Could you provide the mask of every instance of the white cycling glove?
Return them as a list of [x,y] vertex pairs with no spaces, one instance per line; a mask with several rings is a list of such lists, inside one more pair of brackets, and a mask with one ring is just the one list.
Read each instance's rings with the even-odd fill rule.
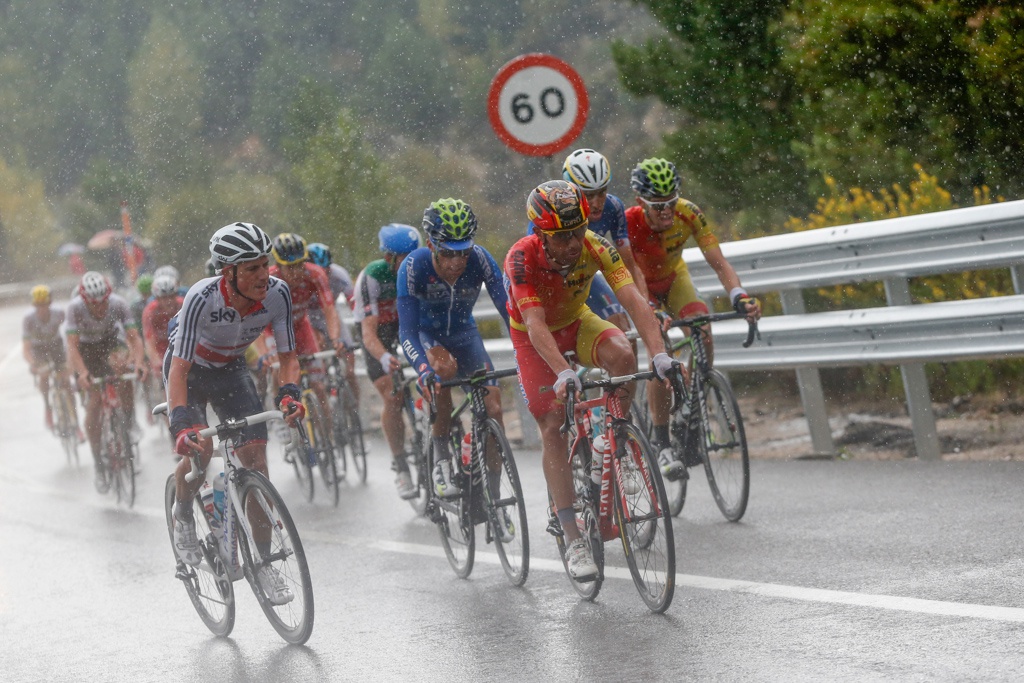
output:
[[666,379],[674,364],[674,359],[666,353],[662,352],[657,354],[653,357],[652,362],[655,374],[660,379]]
[[383,354],[382,354],[378,360],[385,372],[390,372],[391,362],[394,358],[393,354],[387,351]]
[[576,390],[580,389],[579,379],[575,372],[571,369],[565,369],[559,373],[553,388],[556,394],[562,386],[570,382]]

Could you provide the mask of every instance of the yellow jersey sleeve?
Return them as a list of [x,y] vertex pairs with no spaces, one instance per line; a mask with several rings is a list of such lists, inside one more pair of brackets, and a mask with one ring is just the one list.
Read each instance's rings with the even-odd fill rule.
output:
[[624,286],[633,283],[633,279],[616,248],[605,238],[591,231],[588,231],[585,247],[594,259],[612,290],[616,292]]

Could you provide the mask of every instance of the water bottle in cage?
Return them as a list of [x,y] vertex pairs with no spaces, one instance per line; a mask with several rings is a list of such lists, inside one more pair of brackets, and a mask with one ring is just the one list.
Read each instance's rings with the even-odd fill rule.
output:
[[602,470],[606,454],[610,452],[610,445],[604,434],[598,434],[592,441],[592,448],[591,479],[594,484],[600,485],[602,477]]

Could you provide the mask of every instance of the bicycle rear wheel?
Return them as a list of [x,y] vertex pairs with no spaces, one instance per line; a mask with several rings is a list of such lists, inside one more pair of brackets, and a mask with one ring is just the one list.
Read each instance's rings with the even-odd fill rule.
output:
[[[594,601],[599,593],[603,584],[604,552],[597,516],[593,502],[591,477],[584,467],[592,461],[589,445],[584,439],[572,455],[571,461],[575,495],[574,508],[580,533],[587,541],[594,561],[599,570],[598,575],[593,581],[578,582],[569,573],[566,559],[567,543],[560,523],[555,513],[553,501],[548,497],[549,523],[548,530],[555,536],[556,544],[567,577],[576,592],[585,600]],[[573,442],[574,436],[570,431],[569,442]]]
[[315,446],[317,464],[324,484],[332,498],[333,505],[338,506],[340,499],[340,479],[337,468],[337,453],[332,433],[333,431],[327,423],[320,401],[312,400],[310,407],[315,414],[310,416],[310,422],[315,438],[310,440]]
[[358,405],[354,395],[348,385],[344,384],[339,388],[338,399],[336,406],[335,423],[340,426],[340,431],[343,438],[338,443],[342,449],[341,460],[351,459],[360,483],[366,483],[367,477],[366,452],[363,436],[361,422],[358,412]]
[[[472,487],[467,480],[459,497],[440,499],[431,490],[428,508],[432,508],[432,518],[437,525],[443,547],[450,565],[459,578],[468,578],[473,569],[475,557],[475,527],[471,519],[471,506]],[[433,462],[433,442],[427,446],[428,464]],[[429,467],[426,474],[429,479]]]
[[[488,510],[489,523],[495,542],[495,547],[505,573],[514,586],[524,585],[529,572],[529,538],[524,498],[516,464],[509,443],[495,420],[488,419],[479,434],[482,439],[484,469],[486,473],[484,495]],[[488,462],[493,458],[495,463]]]
[[737,402],[726,377],[716,370],[712,370],[705,380],[705,397],[709,430],[703,440],[703,458],[708,481],[714,498],[720,510],[728,521],[735,522],[743,517],[748,503],[750,479],[749,452],[742,419]]
[[[276,631],[290,644],[304,644],[311,635],[314,621],[314,608],[311,578],[302,545],[291,517],[278,492],[264,476],[254,471],[244,471],[239,476],[237,488],[242,510],[238,517],[241,529],[238,535],[240,553],[245,565],[244,573],[264,613]],[[281,604],[276,604],[260,584],[260,573],[269,570],[277,572],[291,592],[293,598]],[[253,537],[258,534],[268,538],[264,544],[258,543]]]
[[618,490],[618,483],[626,473],[622,472],[623,463],[618,459],[613,459],[616,486],[615,511],[624,552],[635,584],[643,600],[654,613],[663,613],[670,605],[674,594],[675,554],[671,519],[660,473],[648,442],[635,424],[624,424],[622,459],[631,459],[640,485],[634,495]]
[[235,616],[235,602],[232,582],[228,579],[224,565],[215,546],[209,542],[211,535],[201,504],[196,500],[193,504],[193,513],[197,527],[197,535],[200,539],[203,562],[197,567],[191,567],[180,561],[174,548],[173,531],[173,507],[175,500],[175,478],[172,473],[165,486],[165,516],[173,554],[176,562],[176,578],[181,580],[193,606],[203,622],[212,633],[221,637],[229,635],[233,628]]

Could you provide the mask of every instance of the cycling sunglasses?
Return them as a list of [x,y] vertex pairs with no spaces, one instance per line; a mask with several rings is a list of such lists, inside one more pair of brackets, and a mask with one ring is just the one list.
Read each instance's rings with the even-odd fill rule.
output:
[[588,228],[587,224],[573,230],[564,231],[542,231],[547,236],[557,242],[562,243],[566,243],[570,242],[572,238],[582,241],[585,237]]
[[439,257],[445,259],[468,258],[471,250],[470,249],[458,250],[439,248],[436,251]]
[[675,196],[667,200],[655,202],[652,202],[640,197],[640,201],[651,210],[655,212],[662,212],[670,209],[674,209],[679,197]]

